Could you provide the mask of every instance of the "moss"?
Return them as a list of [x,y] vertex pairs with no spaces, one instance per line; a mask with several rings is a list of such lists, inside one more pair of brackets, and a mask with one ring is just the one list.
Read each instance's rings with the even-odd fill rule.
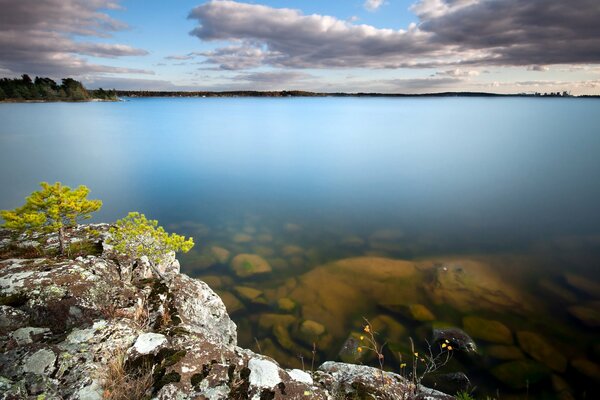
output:
[[160,378],[155,380],[154,388],[156,392],[157,391],[158,391],[167,384],[180,382],[182,376],[178,373],[173,371],[173,372],[168,373],[164,374],[164,371]]
[[169,356],[164,358],[163,365],[166,366],[170,366],[174,365],[183,359],[187,353],[187,351],[185,350],[180,350]]
[[22,306],[28,301],[28,297],[23,293],[17,293],[6,296],[0,296],[0,305],[2,305],[14,307],[18,307]]
[[171,327],[167,330],[167,334],[170,336],[179,336],[188,335],[190,332],[184,328],[183,327],[175,326],[176,327]]

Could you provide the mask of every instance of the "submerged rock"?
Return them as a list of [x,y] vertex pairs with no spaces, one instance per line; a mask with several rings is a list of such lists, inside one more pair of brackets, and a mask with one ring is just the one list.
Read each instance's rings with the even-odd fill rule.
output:
[[230,255],[230,251],[222,247],[217,246],[213,246],[212,245],[211,250],[213,254],[219,263],[223,264],[227,262],[229,259]]
[[584,324],[590,327],[595,328],[600,327],[600,311],[597,309],[589,306],[581,305],[573,306],[568,308],[569,313]]
[[571,273],[565,273],[564,277],[567,283],[572,287],[594,298],[600,298],[600,283],[594,281],[586,277],[584,277]]
[[432,312],[425,306],[421,304],[412,304],[408,306],[408,310],[410,315],[414,320],[422,322],[431,321],[436,319]]
[[259,255],[253,254],[239,254],[231,260],[231,265],[235,273],[240,277],[247,277],[255,275],[260,274],[268,273],[272,271],[271,267],[267,261]]
[[550,370],[545,366],[533,361],[521,360],[523,361],[514,361],[502,364],[492,368],[491,372],[493,376],[506,385],[514,389],[521,389],[538,382],[546,378],[550,375]]
[[566,358],[554,347],[550,344],[541,336],[533,332],[521,331],[516,333],[519,344],[522,350],[536,360],[542,363],[552,369],[558,372],[563,372],[566,370],[567,362]]
[[453,373],[438,373],[425,375],[422,381],[424,385],[448,394],[454,394],[460,392],[468,392],[471,386],[471,383],[468,377],[462,372],[455,372]]
[[501,360],[518,360],[526,358],[523,353],[518,347],[514,346],[493,345],[486,348],[486,354],[496,359]]
[[571,361],[571,365],[578,371],[582,374],[591,379],[597,382],[600,382],[600,366],[593,362],[584,358],[579,358]]
[[513,338],[512,333],[508,327],[500,322],[481,318],[473,316],[468,316],[463,318],[463,327],[465,331],[469,333],[472,337],[494,343],[507,344],[509,345],[513,343]]

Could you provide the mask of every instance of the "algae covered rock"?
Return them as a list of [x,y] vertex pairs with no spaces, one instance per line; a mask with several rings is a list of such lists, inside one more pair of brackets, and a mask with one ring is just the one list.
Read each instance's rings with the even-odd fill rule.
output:
[[230,251],[222,247],[218,246],[212,246],[211,249],[212,252],[218,262],[223,264],[227,262],[229,259],[230,255]]
[[463,318],[463,327],[465,331],[475,338],[484,340],[489,342],[509,345],[513,343],[513,338],[512,333],[508,327],[500,322],[481,318],[473,316],[467,316]]
[[568,308],[569,313],[574,317],[584,324],[590,327],[595,328],[600,327],[600,312],[598,309],[591,306],[583,305],[579,305],[577,306],[573,306]]
[[231,266],[237,276],[242,277],[249,277],[254,275],[268,273],[272,271],[272,269],[270,265],[265,259],[258,255],[254,254],[238,254],[231,262]]
[[565,280],[570,286],[579,291],[585,294],[594,298],[600,298],[600,283],[585,277],[571,273],[565,273],[564,276]]
[[231,293],[227,291],[219,291],[218,293],[222,300],[228,312],[231,314],[244,309],[244,305],[236,296]]
[[593,380],[597,382],[600,381],[600,366],[597,364],[587,359],[583,358],[578,358],[571,361],[571,365],[578,371],[582,374]]
[[278,309],[284,312],[292,312],[296,309],[297,305],[292,299],[285,297],[286,298],[281,298],[277,300],[277,305]]
[[514,346],[497,345],[493,345],[486,348],[486,354],[490,356],[499,360],[518,360],[526,358],[523,353],[518,347]]
[[410,315],[414,320],[422,322],[428,321],[432,321],[436,319],[432,312],[425,306],[421,304],[412,304],[408,306],[408,311]]
[[546,367],[534,361],[520,360],[522,361],[513,361],[498,365],[491,370],[492,375],[500,381],[513,389],[521,389],[538,382],[550,376],[550,370]]
[[260,290],[252,287],[244,286],[235,286],[234,289],[241,299],[247,301],[245,302],[250,302],[260,304],[266,304],[266,300],[264,297],[264,293]]
[[517,334],[519,344],[522,350],[534,359],[542,363],[552,369],[558,372],[563,372],[566,370],[567,362],[566,358],[553,346],[537,333],[524,331],[519,331]]

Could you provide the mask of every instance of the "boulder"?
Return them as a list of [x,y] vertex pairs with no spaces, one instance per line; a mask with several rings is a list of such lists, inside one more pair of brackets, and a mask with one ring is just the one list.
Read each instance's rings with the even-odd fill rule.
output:
[[497,345],[493,345],[486,348],[486,354],[496,359],[501,360],[518,360],[526,358],[523,353],[518,347],[514,346]]
[[268,262],[263,258],[258,255],[254,254],[243,254],[236,255],[231,262],[231,266],[237,276],[244,278],[245,277],[249,277],[254,275],[268,273],[272,271],[272,269]]
[[600,311],[596,308],[590,306],[582,305],[576,305],[568,308],[568,312],[574,317],[582,323],[590,327],[595,328],[600,327]]
[[534,361],[524,360],[518,360],[520,361],[515,361],[504,363],[492,368],[491,372],[493,376],[506,385],[514,389],[522,389],[528,386],[536,383],[550,376],[550,370],[546,367]]
[[517,334],[519,344],[522,350],[534,359],[542,363],[557,372],[563,372],[566,370],[567,360],[557,349],[546,341],[543,337],[536,333],[524,331],[519,331]]
[[565,273],[564,276],[565,280],[570,286],[579,291],[593,298],[598,299],[600,298],[600,283],[597,282],[587,277],[583,277],[579,275],[571,273]]
[[472,316],[467,316],[463,318],[463,328],[468,334],[475,338],[484,340],[489,342],[509,345],[513,343],[513,338],[512,333],[507,326],[498,321],[490,320]]

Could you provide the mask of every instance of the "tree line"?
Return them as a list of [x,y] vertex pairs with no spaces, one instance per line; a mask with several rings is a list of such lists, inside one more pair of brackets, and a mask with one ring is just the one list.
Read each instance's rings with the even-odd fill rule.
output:
[[0,101],[22,101],[27,100],[50,101],[84,101],[93,99],[108,100],[118,100],[116,90],[105,90],[101,88],[96,90],[87,90],[82,83],[71,78],[63,78],[61,84],[59,84],[50,78],[36,76],[33,80],[28,74],[24,74],[19,78],[4,78],[0,79]]

